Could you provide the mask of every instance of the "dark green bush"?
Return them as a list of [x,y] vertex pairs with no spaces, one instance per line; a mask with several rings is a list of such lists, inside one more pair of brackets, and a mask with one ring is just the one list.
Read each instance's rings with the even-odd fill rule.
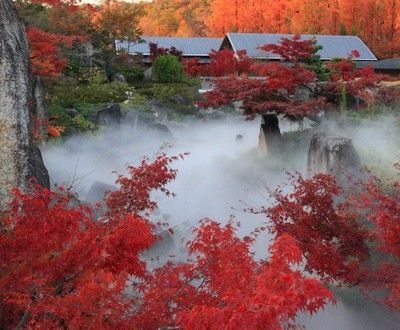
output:
[[125,76],[127,82],[130,84],[134,84],[134,83],[142,81],[144,78],[144,68],[138,65],[129,65],[124,63],[120,63],[114,68],[116,73],[119,73]]
[[176,56],[168,54],[169,55],[164,55],[157,57],[153,65],[152,69],[153,79],[159,82],[168,83],[180,82],[184,79],[184,74],[183,67]]
[[98,105],[92,104],[78,104],[74,107],[75,115],[70,115],[68,112],[69,110],[59,105],[55,104],[50,106],[49,110],[50,114],[50,120],[53,125],[62,126],[65,128],[65,134],[67,134],[72,130],[86,131],[95,129],[95,125],[93,121],[96,111],[103,105],[99,104]]
[[52,92],[51,101],[53,104],[57,104],[63,107],[73,107],[78,104],[87,103],[95,104],[115,102],[119,103],[127,99],[127,93],[133,92],[133,88],[128,85],[129,84],[118,82],[114,82],[110,83],[96,84],[59,85],[55,87]]
[[136,83],[142,81],[144,77],[144,68],[141,66],[142,62],[142,57],[137,55],[133,56],[133,55],[127,53],[121,52],[114,57],[112,61],[112,65],[114,73],[119,73],[123,75],[126,79],[126,81],[130,84]]

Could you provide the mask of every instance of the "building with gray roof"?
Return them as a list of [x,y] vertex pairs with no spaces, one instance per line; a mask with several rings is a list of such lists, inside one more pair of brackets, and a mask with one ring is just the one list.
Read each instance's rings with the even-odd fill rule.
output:
[[209,53],[213,50],[219,50],[222,42],[223,38],[193,37],[174,37],[152,36],[141,36],[142,41],[134,43],[127,41],[116,41],[116,47],[117,51],[124,50],[132,54],[142,54],[144,58],[144,62],[149,62],[148,58],[150,54],[149,44],[152,43],[157,44],[158,47],[163,48],[169,48],[173,47],[177,50],[182,52],[182,57],[187,58],[194,58],[196,57],[205,60],[209,60]]
[[[281,60],[279,55],[260,50],[259,47],[266,44],[277,44],[283,38],[291,38],[295,35],[289,34],[242,33],[227,33],[224,38],[192,37],[174,37],[152,36],[143,36],[141,42],[116,41],[116,47],[117,51],[124,50],[132,54],[143,54],[143,63],[150,63],[149,57],[150,53],[149,44],[153,43],[162,48],[169,48],[173,47],[177,50],[182,52],[182,58],[200,58],[201,62],[205,63],[210,61],[209,54],[212,50],[218,50],[228,48],[234,51],[245,50],[250,58],[257,60]],[[378,60],[375,56],[359,37],[355,36],[339,35],[319,35],[303,34],[300,39],[307,39],[316,38],[317,44],[323,48],[316,53],[324,60],[330,60],[336,58],[347,58],[350,53],[354,50],[359,51],[360,57],[352,60],[359,62],[365,61],[372,62]]]
[[356,67],[361,68],[367,65],[371,65],[373,67],[374,71],[379,73],[392,75],[393,76],[399,76],[400,72],[400,57],[395,57],[397,58],[391,58],[375,61],[368,61],[356,63]]
[[[346,58],[353,50],[357,50],[360,54],[360,57],[353,60],[358,61],[374,61],[378,59],[375,56],[358,36],[337,35],[318,35],[304,34],[300,36],[302,40],[316,38],[317,44],[322,46],[322,49],[317,53],[321,58],[323,60],[330,60],[336,58]],[[233,51],[246,50],[249,57],[261,60],[277,60],[281,59],[279,55],[263,51],[257,48],[266,44],[276,44],[283,38],[291,38],[295,35],[289,34],[276,34],[254,33],[227,33],[222,42],[220,49],[228,48],[233,50]]]

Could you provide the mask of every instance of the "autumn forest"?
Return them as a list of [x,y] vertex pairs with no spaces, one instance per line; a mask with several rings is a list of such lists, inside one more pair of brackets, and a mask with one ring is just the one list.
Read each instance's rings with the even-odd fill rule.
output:
[[141,18],[140,23],[144,35],[185,36],[222,36],[228,32],[251,32],[309,34],[336,34],[358,35],[378,57],[383,58],[400,56],[400,4],[395,0],[240,0],[155,0],[148,3],[143,3],[146,14]]

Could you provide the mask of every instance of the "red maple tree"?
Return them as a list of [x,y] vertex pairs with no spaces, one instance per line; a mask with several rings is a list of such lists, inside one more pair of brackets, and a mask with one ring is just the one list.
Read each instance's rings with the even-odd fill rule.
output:
[[[120,189],[107,195],[106,200],[109,210],[95,221],[90,207],[80,204],[70,191],[62,188],[55,192],[33,185],[28,194],[16,190],[14,200],[0,218],[0,325],[4,328],[16,327],[41,328],[101,328],[108,329],[155,328],[163,326],[175,326],[193,329],[244,329],[282,329],[296,326],[296,316],[299,312],[314,313],[335,299],[323,282],[353,285],[359,284],[369,289],[386,289],[388,294],[384,302],[395,309],[399,309],[399,243],[400,185],[396,179],[385,186],[376,178],[358,184],[357,194],[340,202],[341,190],[332,176],[322,174],[306,179],[296,175],[292,177],[292,192],[284,193],[279,189],[272,193],[276,201],[273,206],[261,209],[269,218],[269,229],[275,235],[268,249],[269,255],[260,260],[254,258],[251,247],[256,236],[239,237],[236,231],[237,225],[231,222],[223,225],[214,220],[204,219],[194,231],[194,238],[187,243],[188,259],[182,262],[169,262],[151,270],[141,255],[157,242],[157,225],[150,222],[148,215],[157,207],[149,192],[155,189],[170,194],[165,185],[175,178],[176,171],[169,166],[178,158],[160,155],[152,162],[145,158],[140,165],[128,167],[128,174],[117,178]],[[368,261],[370,251],[380,254],[371,267]],[[306,276],[307,272],[315,274],[312,278]]]
[[[372,253],[373,266],[370,270],[369,275],[362,284],[368,291],[373,290],[379,290],[380,294],[379,300],[395,310],[400,310],[400,183],[397,176],[387,180],[382,180],[373,175],[368,181],[359,184],[362,189],[360,194],[353,196],[352,201],[354,208],[358,209],[360,214],[366,222],[370,224],[369,229],[372,243],[371,247]],[[398,172],[400,169],[400,163],[394,164]]]
[[238,238],[234,224],[230,223],[224,226],[211,219],[204,219],[199,228],[195,229],[195,238],[187,244],[190,260],[182,264],[170,263],[155,271],[149,282],[144,297],[145,302],[139,310],[137,322],[140,328],[149,328],[166,325],[178,325],[186,329],[266,329],[280,329],[295,326],[295,317],[300,311],[312,314],[334,299],[332,294],[319,280],[304,277],[302,273],[292,267],[301,262],[302,254],[293,237],[287,234],[278,237],[269,249],[271,255],[268,261],[256,261],[250,251],[253,239],[249,237]]
[[46,32],[40,29],[33,27],[27,27],[27,34],[30,44],[30,61],[32,74],[44,76],[54,76],[60,73],[68,63],[67,59],[60,50],[61,47],[72,47],[74,42],[82,41],[86,40],[86,37],[78,36],[68,36],[51,33]]
[[271,52],[280,57],[282,61],[272,61],[265,63],[256,62],[249,59],[244,51],[235,53],[230,50],[223,50],[209,54],[212,60],[210,64],[202,65],[194,60],[186,62],[186,73],[196,75],[208,75],[213,77],[213,89],[204,93],[204,99],[197,103],[203,107],[216,107],[237,101],[241,101],[241,109],[247,118],[252,119],[258,114],[272,113],[283,114],[292,118],[306,117],[317,119],[316,115],[327,110],[346,107],[346,95],[360,97],[364,106],[370,106],[373,102],[380,100],[381,87],[380,83],[388,77],[374,72],[371,66],[367,66],[360,69],[356,68],[351,59],[360,55],[357,50],[352,51],[346,59],[338,59],[323,63],[316,54],[320,48],[316,43],[315,39],[302,40],[299,35],[295,35],[291,38],[283,38],[276,44],[260,45],[259,50]]
[[[241,101],[244,115],[250,118],[254,118],[256,114],[271,112],[286,114],[292,116],[299,116],[314,115],[322,110],[326,99],[321,97],[300,99],[296,94],[301,86],[309,90],[309,85],[315,82],[317,76],[315,72],[302,63],[305,59],[311,58],[316,51],[314,40],[302,40],[297,36],[291,38],[283,38],[279,44],[260,46],[261,50],[270,51],[290,60],[289,66],[282,62],[252,63],[245,55],[242,63],[246,65],[240,65],[240,75],[231,73],[238,71],[233,64],[225,65],[225,70],[219,69],[217,77],[213,81],[214,90],[204,93],[204,100],[198,104],[204,107],[210,106],[215,107],[237,101]],[[228,61],[215,61],[214,66],[218,67],[223,66]],[[235,58],[232,51],[223,51],[232,53],[231,57]],[[236,71],[231,70],[232,66]]]
[[309,178],[304,178],[300,175],[291,177],[291,185],[293,189],[291,193],[283,193],[281,188],[275,190],[272,195],[276,202],[273,206],[261,210],[267,215],[270,233],[280,236],[288,233],[293,236],[300,248],[304,256],[305,268],[308,272],[317,274],[322,279],[329,282],[343,283],[353,285],[359,282],[365,274],[363,272],[364,264],[369,258],[369,250],[366,242],[370,239],[369,232],[359,221],[359,213],[354,211],[347,202],[339,202],[338,199],[342,196],[343,192],[333,175],[319,173]]
[[168,325],[176,325],[194,329],[208,327],[215,329],[228,325],[232,328],[250,327],[261,330],[267,326],[278,329],[294,323],[298,311],[313,313],[334,299],[329,290],[318,280],[307,278],[290,266],[301,261],[301,251],[294,238],[287,234],[280,236],[270,248],[271,256],[267,261],[256,261],[250,251],[252,238],[238,238],[233,223],[222,226],[215,221],[204,220],[195,232],[195,238],[188,243],[189,261],[179,264],[168,263],[150,272],[140,253],[149,249],[157,241],[156,228],[144,214],[154,209],[157,205],[150,198],[149,191],[159,189],[168,194],[164,187],[177,173],[168,166],[176,159],[160,155],[153,163],[145,159],[138,167],[128,167],[128,176],[119,176],[117,180],[122,189],[107,195],[106,201],[111,209],[102,217],[94,221],[91,209],[79,203],[70,191],[62,188],[55,192],[33,185],[28,194],[16,190],[14,200],[1,217],[0,246],[0,323],[2,327],[55,328],[97,328],[112,329],[151,328]]
[[41,6],[40,12],[50,24],[45,28],[41,25],[41,21],[33,17],[32,18],[29,9],[23,18],[25,19],[28,39],[30,44],[30,52],[31,71],[33,75],[50,76],[56,76],[64,69],[68,62],[65,50],[70,49],[77,43],[87,42],[89,29],[88,22],[88,17],[92,14],[93,7],[80,5],[78,0],[32,0],[24,2],[17,2],[17,8],[23,15],[25,10],[34,6],[32,5]]

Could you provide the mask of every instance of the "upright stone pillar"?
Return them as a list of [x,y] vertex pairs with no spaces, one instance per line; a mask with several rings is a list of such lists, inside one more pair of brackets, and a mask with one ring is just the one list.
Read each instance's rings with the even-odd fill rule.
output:
[[30,120],[28,107],[29,89],[29,52],[27,38],[24,26],[17,12],[12,0],[1,0],[0,3],[0,210],[4,209],[10,200],[10,190],[14,187],[25,189],[28,183],[29,171],[30,128]]

